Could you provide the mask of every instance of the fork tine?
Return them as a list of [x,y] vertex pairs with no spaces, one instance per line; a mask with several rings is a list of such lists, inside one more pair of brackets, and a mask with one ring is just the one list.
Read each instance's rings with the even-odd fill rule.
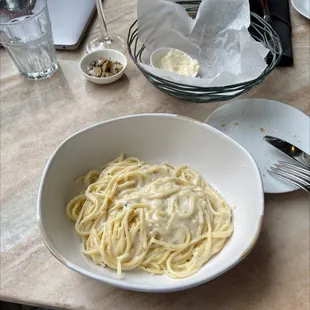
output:
[[269,173],[280,178],[290,182],[310,193],[310,169],[308,169],[299,165],[282,161],[280,161],[273,166],[275,167],[270,167],[270,170],[267,170],[268,172]]
[[303,179],[309,180],[310,183],[310,175],[309,175],[303,171],[301,171],[291,167],[292,166],[288,166],[276,163],[276,164],[273,165],[278,169],[291,174]]
[[[294,180],[290,175],[286,174],[286,176],[282,175],[282,172],[280,173],[276,171],[271,170],[267,170],[267,172],[274,176],[278,177],[284,180],[292,183],[302,189],[310,193],[310,186],[306,186],[302,184],[298,181]],[[271,169],[273,168],[272,166]]]
[[278,163],[284,166],[289,167],[295,170],[299,171],[304,174],[309,175],[310,175],[310,168],[307,169],[307,168],[296,163],[296,164],[291,163],[283,161],[278,161]]
[[283,175],[283,176],[294,180],[304,185],[305,186],[310,186],[310,181],[304,179],[302,175],[300,175],[297,173],[291,170],[278,165],[279,166],[274,167],[270,167],[271,170],[278,173]]

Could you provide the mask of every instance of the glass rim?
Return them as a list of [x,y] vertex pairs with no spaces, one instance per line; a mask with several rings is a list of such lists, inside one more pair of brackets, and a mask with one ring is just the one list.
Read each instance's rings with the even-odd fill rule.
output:
[[18,25],[23,24],[34,19],[36,17],[47,7],[47,0],[41,0],[39,1],[43,1],[43,5],[41,9],[42,10],[40,10],[35,14],[29,16],[32,16],[24,20],[20,21],[19,22],[14,24],[10,22],[1,22],[0,20],[0,25]]

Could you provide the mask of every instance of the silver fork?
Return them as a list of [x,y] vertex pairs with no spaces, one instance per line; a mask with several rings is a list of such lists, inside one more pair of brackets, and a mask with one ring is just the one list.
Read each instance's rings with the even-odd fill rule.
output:
[[272,167],[269,168],[272,170],[267,170],[270,174],[290,182],[294,184],[300,188],[310,193],[310,168],[305,167],[300,165],[290,163],[283,161],[279,161]]

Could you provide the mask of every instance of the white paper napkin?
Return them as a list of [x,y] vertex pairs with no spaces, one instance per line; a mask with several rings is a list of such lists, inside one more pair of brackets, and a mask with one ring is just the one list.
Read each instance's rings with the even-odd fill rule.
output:
[[[140,41],[147,46],[143,58],[145,69],[154,74],[172,81],[195,86],[221,86],[249,81],[258,77],[266,67],[265,57],[269,50],[253,39],[248,31],[250,23],[250,10],[248,0],[202,0],[195,20],[189,16],[183,7],[170,1],[160,0],[138,0],[138,29]],[[161,47],[168,47],[180,49],[199,61],[199,78],[187,77],[155,68],[149,65],[151,52]]]

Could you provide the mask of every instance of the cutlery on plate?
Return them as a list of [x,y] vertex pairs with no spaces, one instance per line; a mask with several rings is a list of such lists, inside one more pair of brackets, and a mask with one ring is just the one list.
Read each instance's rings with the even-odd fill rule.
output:
[[283,161],[278,161],[278,163],[274,164],[275,165],[269,168],[271,169],[266,171],[274,176],[290,182],[294,184],[300,188],[310,193],[310,168],[308,168],[301,166],[297,164],[293,164]]
[[276,137],[270,136],[264,136],[264,140],[276,148],[295,160],[309,169],[310,167],[310,155],[300,149],[292,144]]

